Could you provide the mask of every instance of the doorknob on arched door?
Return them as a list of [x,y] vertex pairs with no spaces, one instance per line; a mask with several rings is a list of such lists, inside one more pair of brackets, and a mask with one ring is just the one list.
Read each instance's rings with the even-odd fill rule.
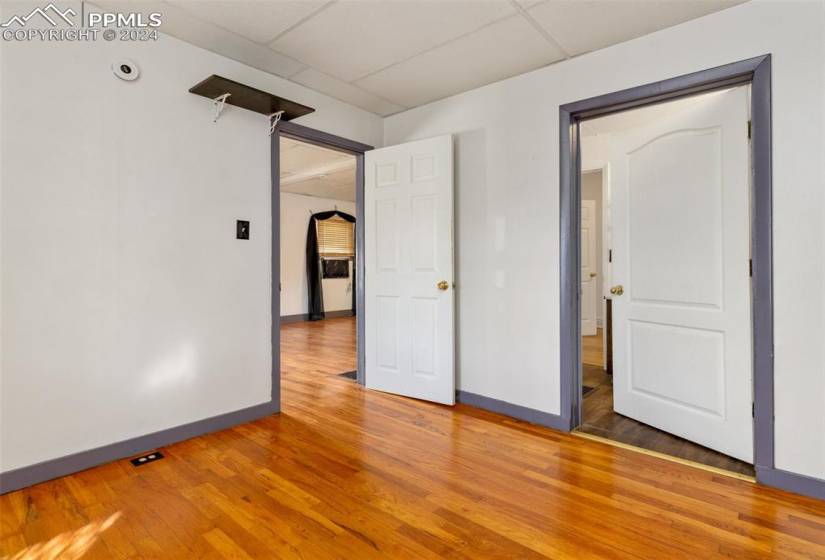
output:
[[617,286],[613,286],[610,290],[610,293],[617,296],[621,296],[623,293],[623,286],[621,285],[615,285]]
[[448,282],[444,280],[443,280],[439,282],[438,281],[437,287],[439,290],[444,291],[448,290],[449,286]]

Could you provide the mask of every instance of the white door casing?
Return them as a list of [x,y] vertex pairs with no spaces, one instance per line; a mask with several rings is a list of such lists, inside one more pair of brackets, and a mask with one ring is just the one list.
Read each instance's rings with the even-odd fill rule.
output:
[[365,154],[365,372],[367,388],[448,404],[455,403],[454,345],[453,177],[452,136],[446,135],[370,151]]
[[597,222],[596,215],[596,202],[592,200],[581,200],[581,336],[595,336],[597,332],[597,308],[599,297],[597,293],[595,280],[598,268],[596,261],[597,256],[596,247]]
[[714,94],[680,112],[613,137],[610,148],[612,209],[612,285],[623,285],[624,295],[613,297],[614,377],[614,409],[619,413],[747,462],[753,462],[751,295],[749,268],[750,254],[748,116],[746,86]]

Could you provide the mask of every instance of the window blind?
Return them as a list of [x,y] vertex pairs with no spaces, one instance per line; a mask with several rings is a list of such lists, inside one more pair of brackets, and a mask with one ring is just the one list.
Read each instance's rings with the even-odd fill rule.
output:
[[321,257],[350,257],[354,256],[354,229],[353,224],[342,219],[336,217],[325,220],[319,220],[317,223],[318,239],[318,252]]

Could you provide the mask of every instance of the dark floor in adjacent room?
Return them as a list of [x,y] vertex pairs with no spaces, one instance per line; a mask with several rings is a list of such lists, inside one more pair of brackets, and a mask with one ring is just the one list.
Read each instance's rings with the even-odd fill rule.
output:
[[751,476],[755,474],[753,466],[749,464],[657,429],[617,413],[613,409],[613,401],[612,378],[600,367],[583,364],[583,383],[595,389],[585,395],[582,410],[582,424],[578,431],[611,440],[732,472]]

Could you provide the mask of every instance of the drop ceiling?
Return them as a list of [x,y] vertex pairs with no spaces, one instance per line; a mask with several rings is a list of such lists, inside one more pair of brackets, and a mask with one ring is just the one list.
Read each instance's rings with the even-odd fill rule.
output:
[[355,202],[356,158],[352,155],[286,138],[280,138],[280,177],[281,191],[310,196]]
[[306,86],[379,115],[385,116],[656,31],[738,4],[744,0],[369,0],[185,1],[137,3],[141,11],[160,11],[163,15],[162,31],[188,42]]

